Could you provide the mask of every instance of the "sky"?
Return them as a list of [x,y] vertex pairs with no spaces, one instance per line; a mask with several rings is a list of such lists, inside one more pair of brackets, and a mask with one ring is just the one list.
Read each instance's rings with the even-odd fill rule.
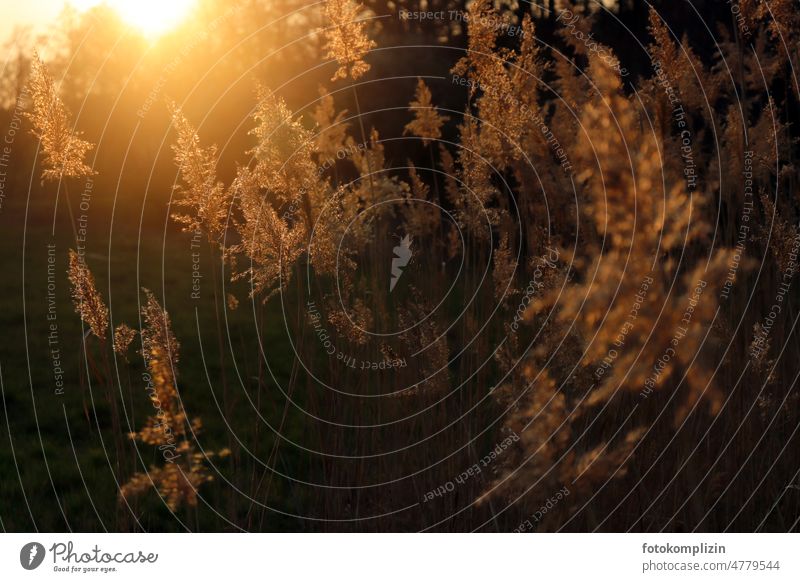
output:
[[27,25],[34,26],[37,31],[42,31],[41,27],[56,17],[67,2],[63,0],[0,0],[0,37],[5,40],[17,25]]
[[196,0],[20,0],[0,0],[0,36],[4,41],[17,26],[31,26],[36,34],[47,34],[47,24],[53,22],[67,4],[78,10],[83,11],[102,3],[106,4],[116,11],[122,20],[145,35],[154,37],[172,28],[189,14],[196,4]]
[[[32,26],[36,33],[46,33],[46,25],[59,15],[65,5],[69,4],[80,9],[84,9],[102,2],[104,0],[0,0],[0,43],[6,39],[16,26]],[[117,8],[122,7],[121,13],[128,16],[127,20],[136,24],[143,24],[137,20],[143,18],[152,20],[152,16],[154,9],[158,13],[164,15],[165,25],[175,20],[192,4],[193,0],[105,0]],[[601,0],[607,6],[615,4],[616,0]],[[166,7],[170,8],[169,13],[164,12]]]

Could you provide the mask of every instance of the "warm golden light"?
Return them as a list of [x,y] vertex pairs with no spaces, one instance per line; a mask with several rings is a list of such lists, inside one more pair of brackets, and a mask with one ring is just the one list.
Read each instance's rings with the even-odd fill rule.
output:
[[104,4],[116,11],[125,22],[138,29],[147,36],[156,36],[163,33],[177,25],[188,13],[196,0],[70,0],[71,5],[80,10],[85,10],[98,5]]

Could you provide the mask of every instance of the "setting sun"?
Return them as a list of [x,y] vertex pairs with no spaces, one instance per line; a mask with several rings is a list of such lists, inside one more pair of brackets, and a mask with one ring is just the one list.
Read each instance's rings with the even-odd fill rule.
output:
[[125,22],[138,29],[147,36],[155,36],[161,34],[177,25],[187,14],[194,4],[196,0],[70,0],[71,4],[80,10],[85,10],[98,5],[104,4],[116,11]]

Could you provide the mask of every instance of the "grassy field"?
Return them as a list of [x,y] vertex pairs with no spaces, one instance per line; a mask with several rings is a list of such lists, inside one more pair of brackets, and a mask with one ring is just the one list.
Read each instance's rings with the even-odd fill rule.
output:
[[[66,205],[60,205],[55,238],[52,234],[53,193],[34,191],[27,211],[24,192],[18,191],[9,196],[2,215],[2,307],[0,313],[5,339],[0,345],[3,414],[0,453],[0,519],[5,530],[83,531],[114,530],[119,522],[133,528],[133,520],[120,511],[117,498],[118,482],[124,482],[134,472],[157,460],[154,448],[138,445],[138,452],[130,442],[128,462],[118,474],[115,468],[108,396],[112,393],[125,412],[131,431],[136,430],[151,411],[142,376],[143,366],[136,339],[127,356],[112,361],[113,383],[103,382],[90,368],[91,359],[101,360],[95,337],[86,340],[95,357],[87,360],[81,348],[82,325],[73,308],[66,274],[68,249],[74,246]],[[95,194],[89,225],[103,224],[104,228],[89,228],[88,262],[109,305],[113,324],[125,322],[138,330],[137,304],[142,286],[154,290],[169,312],[181,347],[181,360],[204,363],[179,368],[179,390],[189,417],[201,416],[205,429],[198,440],[209,451],[229,446],[235,454],[215,462],[220,474],[248,491],[252,480],[261,478],[265,469],[241,460],[233,435],[265,459],[275,442],[267,427],[256,421],[254,405],[270,426],[279,426],[286,401],[271,381],[264,380],[258,390],[258,343],[253,323],[253,309],[261,309],[246,298],[247,288],[230,289],[242,302],[237,310],[221,314],[223,334],[221,359],[209,269],[205,269],[200,301],[192,300],[191,238],[170,226],[166,233],[152,232],[154,220],[140,238],[138,213],[127,200],[113,222],[95,217],[110,213],[110,201]],[[224,501],[218,498],[219,477],[202,491],[207,500],[190,519],[193,528],[230,528],[210,507],[226,506],[243,514],[252,508],[245,498]],[[281,326],[265,325],[261,332],[273,375],[284,383],[290,372],[290,361],[280,355],[291,353]],[[144,529],[171,530],[181,528],[154,493],[133,508]],[[48,245],[55,245],[55,320],[48,320]],[[270,498],[262,501],[290,513],[290,504],[297,502],[275,481]],[[290,446],[281,448],[276,467],[291,474],[298,469]],[[58,395],[51,348],[58,348],[64,381],[63,393]],[[292,407],[281,431],[288,438],[297,438],[300,430]],[[286,528],[290,519],[271,512],[266,528]],[[279,304],[271,303],[263,319],[280,321]],[[57,343],[49,344],[51,322],[57,324]],[[109,264],[108,259],[108,223],[114,226]]]

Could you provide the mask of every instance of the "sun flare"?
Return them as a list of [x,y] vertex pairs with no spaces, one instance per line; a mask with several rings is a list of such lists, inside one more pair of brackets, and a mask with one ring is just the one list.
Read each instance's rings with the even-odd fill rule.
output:
[[197,0],[70,0],[71,5],[80,10],[85,10],[103,4],[108,6],[118,13],[121,19],[147,36],[157,36],[176,26],[190,11]]

